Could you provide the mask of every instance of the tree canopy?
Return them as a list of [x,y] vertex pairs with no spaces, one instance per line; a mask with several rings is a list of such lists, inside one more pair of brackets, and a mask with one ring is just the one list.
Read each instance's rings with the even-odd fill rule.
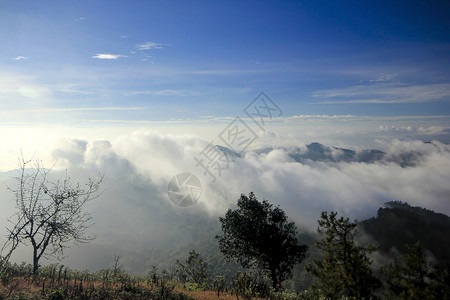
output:
[[252,192],[247,196],[242,194],[237,203],[237,209],[229,209],[224,216],[219,218],[224,236],[215,236],[218,240],[220,249],[228,260],[236,260],[245,268],[258,268],[268,271],[270,277],[274,288],[279,289],[283,280],[288,279],[292,277],[292,269],[294,265],[301,262],[307,255],[308,247],[304,245],[299,245],[297,237],[297,229],[294,223],[289,221],[284,211],[280,207],[275,207],[266,200],[259,201]]
[[375,249],[371,246],[365,247],[358,245],[355,240],[356,230],[356,223],[350,222],[348,218],[337,218],[337,212],[331,212],[328,216],[327,212],[322,212],[319,222],[318,233],[325,238],[315,242],[316,247],[319,249],[323,256],[321,260],[317,259],[306,267],[307,271],[311,273],[315,278],[312,288],[317,291],[326,298],[355,297],[358,299],[371,297],[374,290],[380,286],[380,282],[372,273],[370,266],[372,261],[367,255]]
[[405,202],[393,201],[385,203],[384,208],[379,208],[376,217],[365,220],[358,224],[363,232],[368,235],[377,242],[378,250],[384,255],[394,258],[390,249],[394,248],[403,254],[408,251],[405,245],[413,245],[419,240],[422,244],[424,249],[431,252],[438,263],[446,264],[450,263],[450,240],[448,237],[450,234],[450,217],[424,208],[411,206]]
[[422,244],[418,242],[412,245],[406,245],[407,252],[402,254],[391,264],[383,268],[382,271],[386,281],[388,289],[388,297],[394,299],[450,299],[450,277],[449,275],[450,265],[439,265],[427,262]]
[[188,257],[184,263],[181,263],[178,259],[176,262],[176,270],[178,278],[182,282],[188,282],[200,284],[204,284],[208,277],[207,264],[200,256],[195,250],[191,250]]

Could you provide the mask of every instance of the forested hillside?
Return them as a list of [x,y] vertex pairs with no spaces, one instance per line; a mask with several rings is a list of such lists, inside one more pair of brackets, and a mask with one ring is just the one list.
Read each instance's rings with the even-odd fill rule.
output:
[[435,212],[421,207],[413,207],[408,204],[397,201],[387,202],[384,208],[379,208],[376,217],[360,222],[361,229],[371,236],[379,248],[380,251],[387,255],[394,255],[394,249],[402,253],[406,251],[405,244],[413,244],[419,241],[423,244],[424,249],[430,251],[438,263],[450,263],[450,218],[444,214]]

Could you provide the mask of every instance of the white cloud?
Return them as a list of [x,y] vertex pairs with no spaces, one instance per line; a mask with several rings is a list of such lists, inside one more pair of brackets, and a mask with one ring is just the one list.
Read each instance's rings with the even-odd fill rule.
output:
[[350,119],[355,118],[355,116],[349,115],[326,115],[322,114],[324,115],[295,115],[287,117],[281,117],[281,119],[283,119],[287,121],[304,120],[307,119]]
[[[420,159],[415,166],[404,168],[395,163],[383,162],[373,164],[355,163],[328,163],[314,162],[296,163],[283,148],[264,154],[250,152],[230,165],[214,184],[193,161],[209,142],[194,135],[186,134],[182,135],[164,134],[152,131],[138,131],[116,139],[84,140],[63,140],[56,144],[45,143],[59,169],[68,169],[72,178],[76,181],[82,182],[100,172],[105,174],[102,197],[91,203],[96,225],[94,230],[98,238],[93,245],[84,247],[91,258],[92,253],[89,247],[114,245],[113,251],[138,256],[138,249],[148,249],[154,242],[159,230],[165,239],[172,234],[184,235],[179,229],[199,219],[202,225],[207,224],[207,220],[215,219],[235,204],[240,194],[253,191],[259,199],[266,199],[285,210],[290,218],[301,225],[300,230],[316,228],[321,210],[336,210],[347,217],[362,219],[375,215],[378,208],[386,201],[399,200],[449,214],[448,204],[450,173],[450,146],[437,142],[405,141],[395,140],[381,142],[388,155],[393,156],[409,152],[420,153]],[[167,196],[167,184],[173,176],[182,172],[194,173],[200,180],[203,187],[203,195],[199,202],[191,208],[181,209],[173,206]],[[7,191],[0,190],[0,198],[13,200]],[[11,212],[9,205],[6,210],[0,209],[0,217]],[[304,149],[304,144],[288,141],[291,145]],[[174,243],[181,244],[180,236],[175,236]],[[103,265],[109,263],[108,258],[102,258]]]
[[167,44],[164,44],[152,42],[147,42],[145,43],[136,45],[137,49],[142,51],[143,50],[160,49],[161,49],[165,46],[167,46]]
[[[169,180],[175,175],[182,172],[191,172],[199,177],[204,187],[204,195],[198,205],[206,209],[213,215],[220,215],[235,202],[241,193],[255,192],[259,197],[268,199],[275,204],[280,204],[295,220],[313,227],[322,210],[337,210],[353,218],[366,218],[376,213],[376,209],[386,201],[393,200],[400,200],[450,214],[447,204],[450,188],[447,184],[450,180],[450,146],[438,142],[426,143],[419,141],[404,142],[397,140],[383,143],[388,155],[392,157],[411,152],[420,154],[420,159],[414,167],[403,168],[396,163],[382,162],[373,164],[357,163],[322,163],[318,162],[298,163],[288,156],[286,150],[281,149],[265,154],[250,152],[230,165],[215,182],[196,165],[194,160],[209,142],[194,135],[179,135],[163,134],[147,131],[139,131],[132,134],[123,136],[115,141],[104,141],[89,143],[78,141],[63,144],[63,149],[53,152],[58,159],[62,154],[66,162],[64,167],[76,167],[84,155],[84,163],[99,168],[108,168],[108,174],[114,175],[120,171],[113,169],[118,160],[126,161],[133,168],[135,175],[146,179],[157,191],[154,196],[163,201],[168,201],[166,190]],[[74,150],[73,156],[69,150],[71,146]],[[305,146],[297,143],[291,146]]]
[[318,91],[313,94],[313,97],[319,99],[328,99],[326,100],[322,100],[312,103],[316,104],[368,103],[415,103],[435,101],[445,101],[450,99],[450,83],[429,84],[419,85],[392,84],[380,83],[372,85],[358,85],[342,89],[326,90]]
[[29,57],[22,56],[18,56],[12,59],[17,60],[27,60],[28,58]]
[[112,54],[97,54],[93,56],[90,58],[104,59],[111,60],[115,60],[122,57],[127,57],[126,55]]
[[426,127],[422,126],[418,127],[416,127],[409,125],[395,126],[397,125],[380,125],[379,127],[379,131],[384,132],[400,132],[415,133],[425,135],[431,135],[448,134],[450,131],[450,127],[440,126],[434,126],[436,125]]
[[369,82],[385,82],[394,80],[397,76],[397,74],[396,73],[392,73],[390,74],[385,74],[380,76],[376,79],[369,80]]

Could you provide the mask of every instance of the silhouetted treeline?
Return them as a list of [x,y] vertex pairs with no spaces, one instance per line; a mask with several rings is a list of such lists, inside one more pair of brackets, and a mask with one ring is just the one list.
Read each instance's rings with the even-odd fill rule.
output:
[[386,208],[379,208],[377,216],[359,223],[362,230],[371,237],[384,255],[393,256],[392,249],[395,249],[401,253],[406,252],[406,245],[410,245],[414,244],[419,240],[422,244],[424,249],[430,251],[438,263],[450,263],[450,218],[444,214],[435,212],[424,208],[411,206],[405,202],[393,201],[385,204]]

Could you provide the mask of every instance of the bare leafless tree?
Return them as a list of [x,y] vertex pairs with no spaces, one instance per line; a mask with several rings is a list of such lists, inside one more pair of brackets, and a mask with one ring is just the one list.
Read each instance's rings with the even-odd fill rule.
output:
[[66,172],[60,179],[52,181],[50,177],[51,169],[45,169],[39,159],[25,161],[22,156],[20,160],[20,174],[17,178],[17,188],[7,187],[15,194],[16,202],[16,212],[9,221],[13,225],[8,229],[7,240],[2,249],[9,252],[4,258],[8,259],[19,244],[31,244],[33,251],[33,269],[36,274],[39,267],[39,261],[43,256],[60,258],[71,241],[77,244],[86,243],[94,239],[93,235],[87,234],[87,230],[93,226],[91,214],[84,209],[86,203],[100,196],[99,188],[104,176],[100,176],[97,180],[88,179],[84,185],[72,183]]

